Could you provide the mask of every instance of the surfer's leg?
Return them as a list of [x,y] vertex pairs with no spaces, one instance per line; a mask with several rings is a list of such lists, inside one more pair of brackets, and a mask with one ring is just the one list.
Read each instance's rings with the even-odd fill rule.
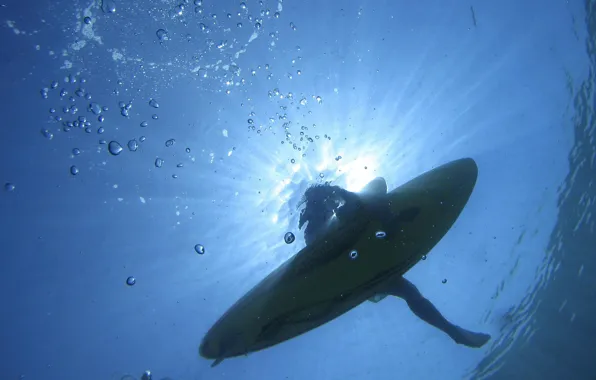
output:
[[481,333],[471,332],[449,322],[438,310],[433,304],[420,293],[416,286],[400,275],[390,281],[388,288],[388,293],[401,298],[405,300],[413,313],[426,322],[448,334],[456,343],[465,345],[471,347],[481,347],[490,339],[490,335]]

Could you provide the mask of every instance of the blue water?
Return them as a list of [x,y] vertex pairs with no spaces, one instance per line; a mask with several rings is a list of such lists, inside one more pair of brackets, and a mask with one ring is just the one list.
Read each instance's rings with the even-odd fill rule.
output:
[[[1,62],[0,123],[0,254],[2,308],[0,330],[0,379],[138,379],[149,369],[154,379],[595,379],[596,243],[593,214],[596,202],[595,82],[596,62],[596,3],[592,1],[360,1],[270,0],[136,1],[4,1],[0,3]],[[474,157],[479,167],[478,181],[469,203],[452,229],[424,260],[405,275],[450,319],[467,328],[490,333],[494,338],[481,349],[464,348],[415,317],[400,299],[364,304],[314,331],[264,351],[228,360],[213,368],[196,351],[204,334],[223,312],[261,279],[304,246],[296,206],[308,185],[327,180],[356,192],[374,177],[385,176],[390,190],[436,166],[460,157]],[[285,244],[284,233],[295,232],[296,241]]]

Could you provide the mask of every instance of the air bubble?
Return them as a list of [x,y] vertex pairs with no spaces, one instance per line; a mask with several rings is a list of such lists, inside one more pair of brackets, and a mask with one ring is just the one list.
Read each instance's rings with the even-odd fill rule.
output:
[[155,167],[160,168],[162,167],[164,160],[160,158],[156,158],[155,163],[154,162]]
[[137,143],[136,139],[129,140],[127,144],[129,151],[133,152],[137,150],[139,146],[138,141]]
[[41,132],[44,137],[49,140],[53,139],[54,136],[53,133],[46,129],[42,129]]
[[136,278],[134,276],[130,276],[126,279],[126,283],[128,286],[132,286],[136,284]]
[[123,149],[121,145],[116,141],[110,141],[108,148],[109,152],[113,155],[119,155],[122,151]]
[[379,239],[382,239],[386,237],[386,233],[383,231],[378,231],[375,233],[375,237]]
[[168,147],[170,147],[174,145],[175,141],[175,139],[169,139],[165,142],[165,146]]
[[201,244],[196,244],[194,247],[196,253],[203,255],[205,252],[205,247]]
[[74,165],[73,164],[70,168],[70,172],[73,176],[78,174],[79,173],[79,169]]
[[94,102],[89,104],[88,110],[93,113],[93,114],[98,115],[102,112],[102,110],[99,104]]
[[286,232],[284,236],[284,240],[286,244],[290,244],[294,242],[295,240],[295,235],[291,232]]
[[5,191],[11,192],[15,190],[16,186],[14,184],[10,183],[5,183],[4,187]]
[[356,250],[352,250],[349,255],[350,259],[354,260],[355,259],[358,257],[358,252]]
[[102,0],[102,4],[101,7],[105,14],[106,13],[115,13],[116,11],[116,5],[114,1],[112,0]]
[[159,103],[156,102],[158,101],[154,99],[150,99],[152,100],[149,100],[149,105],[154,108],[159,108]]

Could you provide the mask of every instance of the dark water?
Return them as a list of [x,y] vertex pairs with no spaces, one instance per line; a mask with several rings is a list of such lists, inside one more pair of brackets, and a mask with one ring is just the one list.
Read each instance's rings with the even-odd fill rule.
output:
[[594,117],[594,91],[596,64],[596,5],[589,1],[585,3],[585,22],[587,29],[585,44],[586,54],[590,62],[589,75],[574,92],[573,102],[574,144],[569,154],[569,173],[560,187],[559,193],[557,222],[549,240],[543,267],[556,267],[556,272],[538,283],[535,288],[522,302],[510,312],[511,323],[518,325],[530,319],[533,331],[531,337],[511,342],[505,342],[503,346],[510,345],[506,354],[502,355],[503,347],[495,347],[480,363],[472,375],[478,378],[537,378],[550,379],[571,378],[592,379],[596,377],[596,364],[593,359],[596,352],[592,341],[596,336],[596,325],[592,316],[596,311],[596,280],[590,275],[596,266],[594,251],[596,240],[593,223],[586,223],[594,212],[594,205],[596,169],[594,162],[596,147],[594,139],[596,124]]

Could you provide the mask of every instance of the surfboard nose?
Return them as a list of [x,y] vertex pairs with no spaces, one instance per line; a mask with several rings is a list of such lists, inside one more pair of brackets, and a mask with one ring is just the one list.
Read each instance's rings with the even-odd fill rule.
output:
[[199,353],[203,358],[208,359],[216,359],[220,357],[220,351],[216,340],[212,338],[211,334],[208,332],[202,340],[199,349]]
[[476,163],[473,159],[468,157],[469,158],[464,158],[453,161],[451,162],[455,165],[461,166],[460,170],[467,173],[466,175],[469,177],[477,177],[478,173],[478,168]]
[[428,181],[428,189],[439,202],[439,205],[444,204],[449,205],[451,209],[458,212],[452,216],[456,218],[466,205],[472,193],[477,181],[478,169],[476,162],[471,158],[464,158],[449,162],[434,169],[421,176],[424,180]]
[[458,211],[451,217],[456,218],[464,207],[472,193],[476,183],[478,174],[478,168],[476,162],[471,158],[462,158],[447,163],[437,167],[413,179],[392,191],[393,192],[408,194],[407,197],[411,197],[415,194],[425,197],[430,197],[433,206],[442,207],[442,205],[448,205],[450,211]]
[[448,163],[442,166],[441,168],[448,172],[447,176],[452,177],[453,183],[457,183],[470,189],[470,193],[476,183],[478,174],[478,168],[476,162],[471,158],[463,158]]
[[229,357],[237,356],[247,351],[244,338],[247,334],[242,330],[248,328],[242,319],[243,314],[236,312],[230,317],[228,313],[223,316],[211,327],[202,340],[199,346],[199,353],[203,358],[210,359],[215,359],[219,361]]
[[403,188],[428,189],[436,188],[441,190],[446,193],[454,192],[459,193],[471,193],[476,183],[478,172],[478,168],[476,162],[471,158],[462,158],[447,163],[437,167],[413,179],[393,191],[398,191]]
[[478,168],[476,162],[471,158],[464,158],[452,161],[438,167],[422,175],[432,186],[440,189],[445,201],[448,202],[454,206],[463,208],[467,202],[475,186],[478,174]]

